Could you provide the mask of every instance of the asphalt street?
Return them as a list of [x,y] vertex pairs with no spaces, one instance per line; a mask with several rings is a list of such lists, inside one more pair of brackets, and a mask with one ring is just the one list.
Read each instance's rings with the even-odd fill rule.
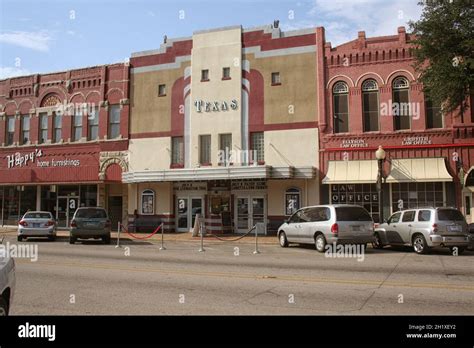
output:
[[[317,252],[313,246],[281,248],[276,244],[264,244],[260,246],[261,254],[253,254],[253,243],[221,242],[205,242],[205,252],[199,252],[199,241],[175,241],[166,243],[166,250],[159,250],[159,243],[127,239],[120,248],[91,241],[71,246],[66,238],[60,237],[54,243],[39,239],[22,242],[27,244],[38,243],[38,261],[16,258],[17,287],[11,315],[166,315],[201,314],[218,315],[268,314],[272,315],[377,314],[441,315],[474,313],[474,252],[466,252],[459,256],[451,256],[448,250],[436,251],[429,255],[417,255],[406,249],[367,250],[362,261],[352,258],[329,258]],[[15,234],[8,234],[6,241],[16,243]]]

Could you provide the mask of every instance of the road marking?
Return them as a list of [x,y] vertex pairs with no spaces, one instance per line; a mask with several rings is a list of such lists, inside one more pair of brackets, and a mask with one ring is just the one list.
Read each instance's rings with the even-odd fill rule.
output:
[[412,283],[388,281],[364,280],[357,280],[329,278],[302,277],[282,275],[266,275],[246,273],[238,273],[202,271],[191,271],[179,269],[143,268],[119,267],[108,264],[97,264],[58,262],[38,261],[34,263],[21,259],[17,259],[16,264],[23,264],[36,265],[36,264],[60,267],[66,266],[80,268],[104,270],[112,270],[130,272],[145,272],[171,274],[178,274],[194,276],[223,277],[228,278],[272,280],[301,282],[324,283],[381,286],[413,288],[431,288],[450,290],[474,291],[474,286],[461,284],[457,285],[452,284],[434,283]]

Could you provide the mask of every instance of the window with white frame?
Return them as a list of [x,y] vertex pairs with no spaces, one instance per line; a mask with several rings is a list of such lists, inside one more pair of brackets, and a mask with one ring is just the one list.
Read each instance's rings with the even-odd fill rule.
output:
[[147,190],[142,191],[141,198],[141,213],[144,215],[153,215],[154,213],[155,199],[155,195],[154,191],[150,189],[145,189]]
[[111,105],[109,108],[109,121],[108,134],[108,138],[111,139],[118,138],[120,135],[120,113],[121,115],[120,105]]
[[296,188],[289,188],[285,193],[285,215],[289,216],[296,212],[300,208],[301,204],[301,194],[300,189]]
[[184,138],[182,137],[172,137],[172,145],[171,143],[172,151],[172,155],[171,164],[184,164]]
[[30,115],[23,115],[21,121],[21,133],[22,135],[21,140],[21,144],[28,144],[30,141],[30,119],[31,119]]
[[262,132],[253,132],[255,133],[251,133],[251,141],[252,161],[263,162],[264,160],[264,133]]

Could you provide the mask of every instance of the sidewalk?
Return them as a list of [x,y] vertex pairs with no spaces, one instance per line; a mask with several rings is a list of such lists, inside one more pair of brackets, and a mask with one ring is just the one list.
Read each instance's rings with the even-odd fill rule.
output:
[[[213,236],[208,234],[204,236],[205,243],[235,243],[250,244],[255,243],[255,234],[253,233],[238,240],[232,241],[242,236],[237,234],[223,235],[218,235],[218,237],[226,241],[220,240]],[[171,242],[169,241],[177,242],[181,241],[188,242],[197,242],[200,240],[200,236],[193,237],[191,232],[182,232],[180,233],[164,233],[164,242]],[[145,241],[155,243],[161,243],[161,236],[160,232],[150,237],[142,240],[153,232],[147,233],[133,233],[133,235],[140,238],[137,239],[125,232],[121,232],[120,237],[121,240],[125,240],[132,241],[130,240]],[[258,235],[258,244],[278,244],[278,240],[276,236],[270,236]],[[2,234],[11,235],[15,235],[17,232],[16,228],[12,227],[0,227],[0,239]],[[57,230],[57,236],[65,238],[70,236],[68,230]],[[111,236],[113,239],[117,239],[117,232],[111,232]]]

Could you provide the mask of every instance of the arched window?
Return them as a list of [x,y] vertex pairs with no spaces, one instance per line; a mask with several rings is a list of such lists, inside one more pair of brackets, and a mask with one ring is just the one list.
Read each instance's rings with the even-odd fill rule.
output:
[[141,199],[141,213],[144,215],[153,215],[155,210],[155,194],[153,190],[147,189],[143,191],[142,190]]
[[348,122],[348,87],[346,83],[341,81],[335,83],[333,90],[333,112],[334,110],[333,125],[334,133],[340,133],[349,131]]
[[364,132],[375,131],[379,131],[379,91],[378,86],[376,81],[372,79],[368,79],[362,83],[362,93],[363,115],[363,126]]
[[392,83],[392,110],[391,110],[394,122],[394,130],[403,130],[410,129],[411,127],[410,105],[409,102],[409,85],[408,80],[404,77],[396,77]]
[[300,189],[296,188],[290,188],[286,190],[285,195],[285,215],[289,216],[291,215],[299,209],[300,209],[301,203],[301,194]]

